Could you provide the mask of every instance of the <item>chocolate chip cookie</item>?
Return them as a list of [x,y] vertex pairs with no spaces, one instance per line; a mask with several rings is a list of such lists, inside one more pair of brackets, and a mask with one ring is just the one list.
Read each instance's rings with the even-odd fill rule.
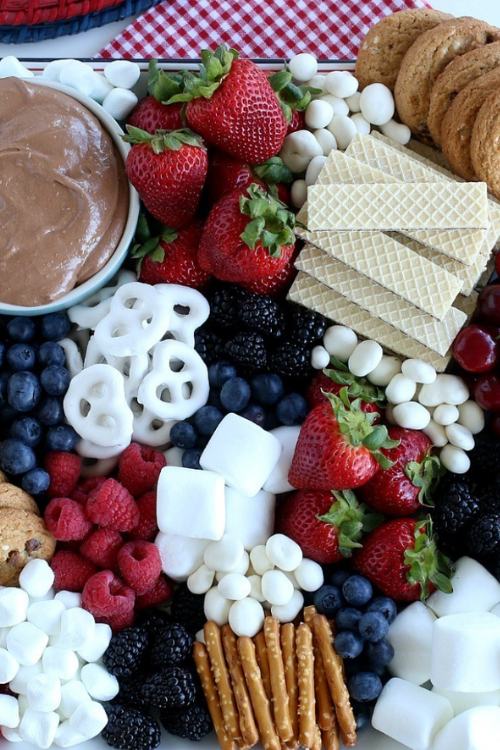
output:
[[12,586],[17,584],[19,574],[25,565],[33,558],[38,558],[50,560],[55,550],[55,540],[46,528],[42,519],[34,513],[16,508],[1,508],[0,513],[1,520],[0,527],[0,585]]
[[473,124],[470,148],[470,153],[473,169],[478,178],[485,181],[488,185],[489,189],[496,198],[500,198],[500,152],[498,145],[500,134],[500,96],[499,83],[494,91],[487,96],[480,108]]

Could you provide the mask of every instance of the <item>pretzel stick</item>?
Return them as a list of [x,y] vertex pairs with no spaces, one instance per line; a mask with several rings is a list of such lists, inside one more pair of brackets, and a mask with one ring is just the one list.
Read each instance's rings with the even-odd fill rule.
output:
[[336,722],[333,728],[327,731],[322,732],[322,742],[325,750],[339,750],[340,746],[339,741],[339,737]]
[[232,739],[237,740],[241,738],[237,712],[236,710],[232,688],[222,646],[221,636],[219,626],[214,622],[207,622],[204,627],[204,633],[205,641],[215,682],[219,696],[221,709],[225,725],[228,732]]
[[267,616],[264,622],[264,634],[268,657],[272,695],[272,701],[274,717],[277,731],[281,741],[285,743],[292,739],[293,735],[293,730],[289,708],[289,703],[286,685],[284,670],[283,658],[280,641],[280,623],[276,618]]
[[297,710],[298,702],[295,646],[295,627],[293,623],[287,623],[281,626],[281,644],[283,657],[286,688],[289,701],[289,710],[292,722],[293,738],[296,741],[298,737],[298,725]]
[[211,670],[207,649],[203,643],[195,642],[193,649],[193,657],[207,705],[221,750],[236,750],[236,745],[226,730],[219,702],[219,698]]
[[349,698],[349,694],[344,680],[342,660],[334,650],[332,644],[332,634],[328,620],[322,615],[316,614],[313,618],[313,625],[315,637],[320,651],[331,696],[334,705],[343,743],[348,747],[354,746],[356,742],[356,724]]
[[253,641],[247,637],[240,637],[237,642],[237,646],[246,683],[250,696],[262,744],[265,750],[281,750],[281,744],[273,723],[269,700],[266,695],[261,674],[256,657],[256,649]]
[[[335,711],[332,702],[321,656],[313,629],[314,651],[314,656],[315,660],[314,665],[317,718],[319,728],[324,731],[330,731],[335,725]],[[312,628],[313,617],[317,614],[315,606],[309,606],[304,609],[304,621]]]
[[259,736],[253,713],[252,706],[246,685],[238,654],[237,645],[237,640],[229,625],[223,625],[221,632],[225,656],[231,678],[236,703],[239,715],[240,731],[245,748],[253,747],[259,740]]
[[312,748],[314,741],[315,727],[316,729],[315,708],[314,663],[312,632],[308,625],[301,623],[298,627],[296,633],[296,645],[299,705],[298,709],[299,719],[299,744],[306,748]]
[[311,750],[322,750],[322,739],[321,732],[318,726],[316,724],[315,726],[314,735],[314,739],[313,744]]
[[268,658],[265,639],[263,631],[261,631],[255,636],[254,641],[256,649],[256,657],[260,670],[267,698],[272,702],[272,695],[271,682]]

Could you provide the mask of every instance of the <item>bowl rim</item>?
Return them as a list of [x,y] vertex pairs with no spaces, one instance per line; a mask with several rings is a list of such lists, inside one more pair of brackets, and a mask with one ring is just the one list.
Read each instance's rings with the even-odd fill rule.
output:
[[[127,218],[121,237],[113,253],[105,264],[97,273],[56,300],[45,304],[30,307],[5,303],[0,300],[0,315],[28,316],[37,316],[67,309],[78,304],[104,286],[118,271],[125,260],[136,229],[140,210],[140,200],[137,192],[127,178],[129,190],[129,202]],[[122,140],[121,136],[125,133],[118,123],[99,103],[87,96],[69,87],[54,81],[44,80],[42,75],[33,78],[25,79],[28,83],[54,89],[70,96],[75,99],[92,112],[112,139],[124,163],[131,146]]]

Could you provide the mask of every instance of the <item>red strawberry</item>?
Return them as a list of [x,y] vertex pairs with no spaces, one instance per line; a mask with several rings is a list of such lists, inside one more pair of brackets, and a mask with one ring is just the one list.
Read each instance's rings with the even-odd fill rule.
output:
[[392,520],[379,526],[364,539],[363,548],[354,556],[354,567],[368,578],[386,595],[398,601],[413,601],[426,599],[436,587],[449,594],[452,590],[449,578],[451,572],[449,560],[439,552],[432,536],[432,523],[429,517],[422,521],[404,518]]
[[394,441],[389,440],[387,428],[381,425],[373,426],[377,414],[362,412],[359,399],[349,403],[347,388],[342,388],[339,396],[328,394],[328,401],[317,406],[310,412],[302,426],[289,473],[289,482],[296,488],[317,489],[353,489],[366,483],[374,476],[381,466],[386,467],[390,466],[390,461],[379,451],[383,447],[394,447]]
[[280,157],[273,157],[262,164],[251,167],[249,164],[236,160],[222,152],[215,152],[210,159],[207,182],[208,192],[211,203],[217,202],[220,198],[238,188],[243,193],[253,183],[260,185],[265,189],[269,186],[276,186],[278,197],[282,202],[289,203],[289,194],[288,189],[284,183],[289,183],[293,181],[293,175],[283,162]]
[[380,519],[374,514],[366,514],[366,506],[358,503],[353,492],[348,491],[331,493],[327,491],[299,490],[288,495],[278,506],[277,512],[276,529],[296,541],[302,549],[304,556],[323,564],[333,563],[351,555],[352,549],[361,546],[359,542],[363,532],[370,531]]
[[267,277],[255,281],[247,282],[240,282],[240,286],[250,291],[258,294],[277,295],[284,291],[289,289],[297,272],[294,264],[298,253],[294,251],[285,264],[279,273],[273,273]]
[[293,110],[290,121],[288,122],[287,135],[298,130],[301,130],[305,128],[305,112],[297,110]]
[[179,73],[168,73],[158,68],[156,59],[149,62],[148,89],[148,95],[138,103],[127,120],[128,124],[153,134],[158,130],[175,130],[183,127],[182,114],[182,104],[165,104],[166,100],[175,95],[182,92],[184,87],[184,76]]
[[221,280],[244,283],[256,281],[279,274],[287,263],[294,251],[294,233],[295,217],[283,204],[256,184],[252,184],[247,190],[247,195],[242,195],[240,190],[235,190],[222,198],[211,210],[205,223],[199,247],[198,261],[201,267]]
[[133,144],[126,161],[126,169],[128,177],[138,192],[145,206],[155,219],[172,228],[181,228],[191,222],[197,210],[202,189],[206,178],[208,162],[206,149],[199,138],[189,130],[159,131],[154,135],[127,125],[128,135],[123,139]]
[[404,516],[413,514],[427,501],[440,476],[440,462],[436,456],[430,456],[432,444],[429,438],[421,431],[404,429],[399,427],[389,427],[389,436],[392,440],[399,441],[399,446],[383,451],[384,455],[393,463],[389,469],[382,469],[366,484],[360,490],[361,496],[368,505],[378,511],[387,515]]
[[331,356],[331,367],[317,374],[310,383],[307,393],[307,398],[311,408],[328,399],[325,393],[331,393],[338,395],[342,387],[347,387],[347,393],[350,400],[361,399],[360,405],[362,410],[368,413],[373,412],[380,414],[378,403],[384,400],[384,392],[363,378],[356,377],[351,374],[346,364]]

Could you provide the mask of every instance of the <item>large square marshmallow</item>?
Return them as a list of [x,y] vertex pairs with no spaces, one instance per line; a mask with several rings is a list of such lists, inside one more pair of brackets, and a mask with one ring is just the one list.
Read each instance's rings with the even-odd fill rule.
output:
[[450,615],[436,619],[433,630],[431,668],[431,680],[434,686],[457,692],[488,692],[500,689],[500,619],[488,612]]
[[372,718],[372,724],[374,728],[414,750],[428,750],[435,736],[453,717],[452,707],[447,699],[439,695],[407,681],[392,677],[385,685],[377,701]]
[[461,557],[456,564],[456,569],[452,579],[453,592],[450,594],[438,591],[432,594],[427,601],[427,605],[440,617],[447,615],[471,612],[487,612],[500,602],[500,582],[479,563],[468,557]]
[[436,619],[435,615],[421,602],[415,602],[406,607],[396,618],[389,629],[388,638],[396,653],[388,666],[391,674],[419,685],[421,685],[430,679],[431,669],[431,650],[433,626]]
[[356,746],[356,750],[408,750],[408,747],[377,731],[370,727],[365,727],[363,731],[359,732]]
[[155,542],[160,554],[163,572],[173,580],[179,582],[186,581],[189,576],[202,565],[204,552],[210,540],[204,539],[194,539],[169,533],[164,533],[160,532],[157,536]]
[[232,487],[226,487],[225,493],[226,511],[226,520],[225,533],[236,537],[241,540],[246,550],[250,550],[257,545],[265,545],[269,537],[273,534],[275,510],[275,495],[269,492],[261,491],[252,497],[244,496]]
[[181,467],[168,466],[163,468],[160,474],[157,490],[157,520],[160,531],[190,538],[218,540],[224,535],[225,517],[224,480],[221,475],[211,471],[203,471]]
[[300,431],[300,426],[281,426],[271,431],[271,434],[277,438],[281,445],[281,452],[280,457],[277,463],[264,485],[264,490],[277,494],[288,492],[294,489],[288,480],[288,475],[298,439]]
[[233,487],[245,496],[253,497],[262,488],[279,460],[282,448],[278,439],[273,435],[252,422],[234,413],[229,413],[223,418],[207,444],[200,458],[200,463],[203,468],[222,474],[227,485]]
[[499,602],[490,612],[498,617],[500,617],[500,604]]
[[480,693],[478,692],[474,693],[456,692],[451,691],[434,687],[433,691],[448,699],[452,706],[455,716],[474,707],[485,705],[492,706],[500,706],[500,690]]
[[500,708],[492,706],[480,706],[469,710],[457,716],[444,727],[438,734],[433,745],[433,750],[497,750],[500,746]]

